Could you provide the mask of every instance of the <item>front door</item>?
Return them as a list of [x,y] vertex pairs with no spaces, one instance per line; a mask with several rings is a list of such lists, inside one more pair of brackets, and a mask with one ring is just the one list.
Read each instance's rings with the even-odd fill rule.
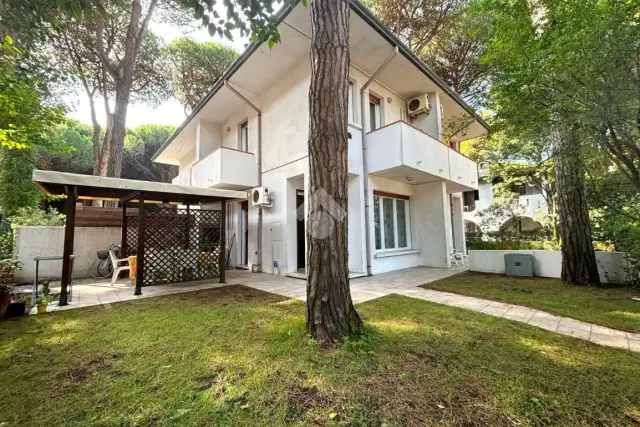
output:
[[[305,269],[306,265],[305,242],[305,218],[304,214],[302,215],[298,215],[297,224],[297,267],[300,271],[300,269]],[[304,211],[304,192],[298,190],[296,200],[296,212]]]

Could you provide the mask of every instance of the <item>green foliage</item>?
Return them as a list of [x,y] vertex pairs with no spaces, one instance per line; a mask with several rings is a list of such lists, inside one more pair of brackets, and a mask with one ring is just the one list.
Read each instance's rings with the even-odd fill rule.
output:
[[0,44],[0,146],[6,149],[20,149],[36,145],[51,145],[48,138],[54,126],[63,120],[63,109],[59,106],[53,107],[45,106],[40,93],[38,89],[43,80],[42,76],[26,72],[20,68],[22,57],[21,51],[14,45],[12,37],[6,36],[5,40]]
[[8,259],[0,259],[0,270],[3,270],[8,273],[11,274],[21,270],[24,266],[22,262],[16,259],[10,258]]
[[39,147],[37,151],[37,165],[38,169],[59,171],[82,174],[91,174],[93,166],[92,135],[92,127],[81,123],[71,119],[67,119],[65,123],[57,127],[54,137],[58,146],[66,147],[64,150],[54,150],[48,147]]
[[233,48],[213,42],[198,42],[186,37],[174,40],[167,47],[168,59],[171,64],[171,76],[173,93],[189,114],[199,101],[200,102],[224,72],[238,56],[238,52]]
[[65,224],[65,216],[61,214],[54,208],[50,208],[46,211],[35,207],[24,207],[18,209],[11,217],[12,225],[13,227],[22,226],[60,226]]
[[36,157],[35,148],[30,147],[21,149],[12,149],[0,148],[0,209],[7,217],[11,217],[19,208],[36,206],[44,197],[42,193],[32,184],[31,179],[32,172],[36,165]]
[[531,240],[495,241],[471,240],[467,240],[467,249],[470,250],[559,250],[560,246],[556,243],[552,241],[535,241]]
[[175,130],[175,126],[161,125],[142,125],[132,130],[129,130],[125,138],[125,149],[123,157],[123,168],[122,177],[125,178],[161,182],[169,182],[176,176],[178,171],[176,166],[161,164],[152,162],[152,157]]
[[15,253],[15,242],[14,237],[12,231],[8,231],[0,233],[0,259],[6,259],[13,258]]
[[41,291],[40,295],[36,298],[36,304],[41,305],[47,305],[50,303],[55,301],[60,295],[56,293],[51,293],[50,286],[50,281],[44,281],[41,285]]

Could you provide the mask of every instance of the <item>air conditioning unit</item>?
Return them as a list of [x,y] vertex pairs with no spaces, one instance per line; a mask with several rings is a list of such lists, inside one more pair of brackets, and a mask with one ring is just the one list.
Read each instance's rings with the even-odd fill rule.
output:
[[251,201],[253,206],[267,207],[271,206],[271,198],[268,187],[257,187],[251,190]]
[[429,114],[430,107],[428,94],[424,94],[420,96],[412,99],[408,101],[407,106],[407,111],[410,116],[416,116],[422,113]]

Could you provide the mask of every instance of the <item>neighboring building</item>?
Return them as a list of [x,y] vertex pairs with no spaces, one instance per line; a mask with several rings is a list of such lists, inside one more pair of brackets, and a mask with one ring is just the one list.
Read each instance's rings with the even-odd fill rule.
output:
[[[460,141],[485,134],[487,126],[481,118],[423,64],[359,2],[352,1],[350,23],[349,150],[348,172],[349,269],[356,273],[378,273],[415,266],[450,267],[450,252],[465,250],[462,192],[478,189],[477,164],[442,142],[443,129],[454,116],[467,115],[475,119]],[[310,80],[310,10],[301,5],[285,8],[278,16],[282,42],[269,49],[266,44],[250,45],[154,157],[155,162],[179,165],[179,173],[172,183],[177,184],[243,190],[261,186],[268,188],[272,200],[269,207],[258,208],[252,200],[229,203],[228,245],[233,244],[229,264],[237,266],[261,265],[262,271],[273,272],[276,263],[280,274],[296,273],[305,267],[306,257],[305,224],[309,178],[308,140],[309,122],[308,96]],[[409,106],[420,111],[428,101],[428,112],[408,115],[408,100],[419,99]],[[371,246],[367,252],[367,232]],[[367,231],[366,214],[370,225]]]
[[[475,232],[480,231],[481,221],[477,214],[486,209],[493,204],[494,198],[493,186],[502,180],[499,178],[489,179],[489,164],[485,162],[478,163],[478,171],[479,183],[477,192],[474,197],[468,197],[466,192],[464,196],[464,219],[466,232]],[[534,186],[526,185],[521,185],[513,186],[511,190],[518,194],[518,203],[521,208],[522,215],[518,219],[522,231],[534,230],[540,227],[540,223],[535,219],[540,212],[546,213],[548,209],[546,199],[539,189]]]

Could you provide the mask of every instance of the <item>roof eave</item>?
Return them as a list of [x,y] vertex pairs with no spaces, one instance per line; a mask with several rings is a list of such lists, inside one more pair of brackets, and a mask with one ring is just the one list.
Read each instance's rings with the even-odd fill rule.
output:
[[[415,66],[419,69],[430,79],[435,82],[438,87],[449,96],[489,132],[490,126],[476,113],[474,109],[470,106],[440,78],[435,74],[414,54],[410,51],[398,37],[394,34],[367,8],[359,0],[350,0],[350,6],[357,14],[391,44],[398,47],[399,51]],[[192,112],[159,149],[152,158],[154,162],[168,146],[184,129],[188,125],[224,84],[249,58],[263,42],[252,42],[249,46],[217,81],[209,92],[194,108]],[[276,25],[278,25],[284,20],[297,4],[299,0],[297,0],[284,6],[277,14]]]

